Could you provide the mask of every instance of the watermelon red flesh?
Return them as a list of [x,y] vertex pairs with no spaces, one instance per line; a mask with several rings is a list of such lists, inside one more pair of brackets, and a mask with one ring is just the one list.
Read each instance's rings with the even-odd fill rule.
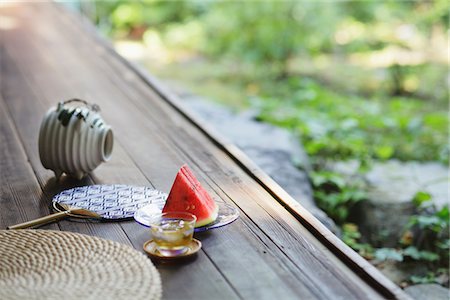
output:
[[162,212],[181,211],[188,212],[194,214],[197,218],[196,227],[204,226],[214,221],[218,215],[218,207],[215,202],[195,177],[187,165],[183,165],[177,174]]

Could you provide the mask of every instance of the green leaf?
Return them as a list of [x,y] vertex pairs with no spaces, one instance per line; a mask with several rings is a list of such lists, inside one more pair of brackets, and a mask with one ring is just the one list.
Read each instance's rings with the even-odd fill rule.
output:
[[416,193],[412,201],[413,203],[416,207],[420,207],[423,203],[430,201],[432,198],[430,194],[426,192],[420,191]]
[[380,248],[375,251],[375,258],[378,260],[383,261],[388,260],[399,261],[399,262],[403,261],[403,257],[402,253],[395,249],[391,248]]
[[338,207],[336,210],[336,213],[338,217],[338,220],[336,221],[342,222],[347,219],[349,212],[347,208],[342,207]]
[[419,250],[415,247],[413,246],[409,246],[403,251],[403,255],[406,256],[408,256],[416,260],[419,260],[421,258]]
[[427,261],[431,261],[430,262],[439,260],[439,255],[433,252],[427,251],[420,251],[420,258]]
[[366,192],[360,189],[351,187],[353,188],[344,188],[343,192],[342,190],[342,194],[343,200],[344,198],[346,202],[352,202],[354,203],[368,198]]
[[345,185],[345,181],[342,175],[341,175],[337,173],[326,171],[323,171],[319,172],[312,172],[311,174],[311,178],[313,182],[314,186],[318,187],[326,183],[330,183],[335,185],[339,188],[343,188]]
[[357,225],[356,225],[352,223],[345,223],[342,227],[343,235],[344,237],[354,239],[358,239],[362,236],[361,235],[358,229]]
[[115,24],[119,27],[130,27],[133,25],[142,23],[142,6],[138,3],[125,3],[119,5],[112,13],[110,17]]
[[445,206],[435,214],[437,216],[442,220],[446,222],[448,225],[450,216],[449,211],[449,207],[447,206]]
[[394,149],[392,146],[388,146],[386,145],[384,146],[380,146],[376,148],[375,149],[375,153],[379,159],[387,159],[391,158],[394,153]]
[[419,251],[415,246],[411,246],[403,250],[403,254],[404,256],[408,256],[416,260],[435,261],[439,260],[439,255],[433,252],[427,251],[423,251],[425,250]]
[[410,277],[411,282],[415,284],[424,284],[433,283],[437,282],[435,275],[433,273],[429,273],[425,276],[418,276],[414,275]]
[[445,239],[445,240],[441,242],[442,241],[437,241],[436,244],[437,247],[441,249],[446,250],[448,251],[450,248],[450,239]]
[[439,217],[432,215],[434,216],[426,216],[420,215],[418,216],[417,217],[417,224],[418,224],[420,228],[429,228],[433,226],[437,226],[441,227],[442,223],[442,221]]

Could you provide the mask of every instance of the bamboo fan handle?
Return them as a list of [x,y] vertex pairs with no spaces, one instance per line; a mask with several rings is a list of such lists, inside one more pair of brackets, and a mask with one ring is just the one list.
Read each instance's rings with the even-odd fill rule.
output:
[[33,220],[18,224],[7,227],[7,229],[23,229],[31,227],[35,227],[43,225],[58,220],[67,216],[70,212],[70,209],[69,211],[64,211],[56,213],[43,217]]

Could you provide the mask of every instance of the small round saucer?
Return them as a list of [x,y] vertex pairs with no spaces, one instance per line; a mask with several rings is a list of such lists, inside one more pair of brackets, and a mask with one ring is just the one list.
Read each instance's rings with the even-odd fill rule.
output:
[[182,258],[186,258],[191,256],[195,254],[201,249],[202,245],[201,241],[200,241],[196,239],[192,239],[191,243],[188,246],[188,250],[184,253],[179,255],[173,256],[164,256],[157,250],[155,242],[152,240],[150,240],[144,243],[143,248],[143,249],[150,257],[155,258],[159,260],[172,260]]

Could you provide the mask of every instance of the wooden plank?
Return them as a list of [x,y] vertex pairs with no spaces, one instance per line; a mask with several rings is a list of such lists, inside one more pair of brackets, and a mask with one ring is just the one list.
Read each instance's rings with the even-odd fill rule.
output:
[[[81,49],[79,44],[78,51],[82,51],[82,46]],[[129,114],[124,114],[127,115],[134,115],[134,113],[127,113]],[[324,272],[326,271],[325,268],[323,274],[325,275],[329,272]],[[332,281],[333,279],[330,275],[330,280]],[[120,82],[116,82],[115,84],[120,84]],[[136,146],[135,144],[133,148],[136,148]],[[154,116],[155,118],[158,116]],[[187,133],[186,136],[188,136]],[[154,137],[151,138],[154,139]],[[94,63],[93,61],[92,63]],[[154,129],[153,131],[155,131]],[[323,277],[322,279],[324,279]]]
[[[267,282],[271,284],[277,284],[277,283],[282,286],[285,283],[281,282],[278,282],[278,279],[274,277],[277,274],[270,269],[266,268],[262,268],[260,273],[265,274],[264,276],[266,276],[268,280],[262,280],[261,275],[260,278],[259,278],[261,282]],[[250,290],[248,291],[253,293],[258,292],[262,295],[264,294],[264,289],[248,289]],[[260,264],[258,265],[265,266],[265,262],[260,260],[258,261],[257,256],[253,259],[257,261],[254,262]],[[26,59],[22,61],[29,67],[30,67],[30,63],[32,63],[32,61],[27,61]],[[168,180],[169,185],[173,179],[173,174],[176,172],[171,172],[169,182]],[[246,280],[250,283],[256,281],[251,277],[253,276],[249,276],[250,277]],[[20,48],[29,49],[30,49],[29,45],[22,45],[24,46]],[[293,286],[297,286],[298,284],[292,280],[291,279],[292,285]],[[294,294],[290,294],[291,297],[295,295],[298,295],[298,291]],[[270,296],[270,293],[265,293],[267,298],[268,297]],[[34,54],[38,53],[38,51],[33,51]],[[257,275],[257,273],[252,273],[253,275]],[[276,292],[278,290],[276,289],[272,289]],[[177,164],[176,168],[180,165],[178,164]],[[268,289],[271,288],[269,284]],[[48,73],[53,73],[51,72],[45,72]],[[39,59],[35,61],[40,61]],[[239,265],[239,270],[241,266]],[[43,68],[44,66],[39,67]],[[32,49],[35,50],[37,49]]]
[[[2,82],[2,94],[10,112],[19,136],[27,155],[27,159],[33,167],[34,172],[46,197],[44,207],[48,208],[54,195],[63,190],[69,188],[93,183],[89,178],[82,181],[78,181],[70,179],[58,181],[54,179],[53,174],[48,172],[42,167],[38,156],[37,141],[39,127],[31,124],[40,124],[42,117],[47,109],[38,105],[37,98],[29,87],[27,82],[13,63],[8,52],[2,49],[2,70],[4,75]],[[124,243],[129,244],[128,239],[119,226],[115,226],[100,224],[96,226],[83,222],[76,222],[60,221],[60,229],[67,230],[104,237]],[[47,208],[47,212],[40,216],[48,214]]]
[[[219,293],[228,299],[235,299],[236,295],[224,279],[205,255],[199,255],[197,262],[188,269],[182,266],[171,265],[162,267],[161,276],[164,283],[170,282],[178,289],[164,289],[164,296],[170,299],[176,299],[181,297],[187,295],[194,299],[203,299],[210,295],[218,294]],[[145,179],[120,146],[116,142],[115,152],[112,161],[106,165],[104,171],[98,176],[93,176],[95,183],[115,183],[119,182],[124,183],[149,185],[147,180]],[[141,250],[144,241],[149,239],[149,234],[147,230],[133,222],[125,222],[121,224],[125,228],[125,232],[136,248]],[[20,100],[34,96],[28,94],[26,97],[16,98],[13,103],[14,107],[23,103],[28,105],[38,118],[29,120],[32,122],[39,122],[46,108],[55,103],[51,100],[38,106],[35,102],[29,103]],[[67,222],[63,229],[73,231],[79,231],[78,227],[83,225],[72,222]],[[25,78],[17,78],[18,75],[9,70],[9,77],[14,77],[16,82],[24,84]],[[54,96],[55,91],[58,87],[53,85],[52,89],[41,89],[35,86],[38,91],[50,90]],[[37,169],[42,168],[36,155],[33,161]],[[94,224],[96,231],[99,226],[106,227],[110,227],[111,223]],[[39,99],[52,99],[51,94],[39,95]],[[25,64],[33,69],[33,58],[29,61],[25,61]],[[58,77],[51,76],[46,79],[50,82],[56,82]],[[5,87],[7,92],[10,92],[10,86],[11,82],[7,82]],[[46,70],[45,66],[41,66],[34,69],[33,73],[37,70]],[[193,282],[186,277],[195,278],[196,275],[200,279]],[[29,140],[36,140],[37,136],[29,135]],[[90,184],[89,180],[80,184]],[[196,287],[200,284],[205,286],[204,288]],[[65,92],[73,92],[73,89],[69,89]],[[6,53],[2,58],[9,58]],[[107,233],[105,233],[105,238],[110,238]],[[129,171],[124,172],[124,166]],[[11,68],[9,65],[3,69]],[[44,170],[43,173],[50,173]],[[184,272],[179,270],[184,268]],[[87,224],[89,227],[93,224]],[[96,235],[100,235],[97,231]]]
[[[120,85],[120,80],[118,83],[116,80],[115,85]],[[121,72],[111,72],[114,73],[121,74]],[[324,269],[323,275],[324,274],[328,273],[326,272],[324,271],[327,269]],[[140,109],[145,109],[145,107],[140,107]],[[188,134],[183,134],[185,135],[181,135],[184,136],[188,136]],[[182,128],[183,128],[181,125],[179,129]],[[127,77],[131,77],[128,75],[127,73]],[[149,115],[149,112],[147,112],[147,115]],[[166,116],[164,117],[168,117],[170,116]],[[192,149],[192,147],[189,148]],[[158,116],[153,116],[156,117]],[[160,113],[159,111],[158,113]],[[154,129],[153,131],[155,131]],[[153,106],[152,107],[153,109]]]
[[[43,194],[31,168],[27,161],[24,151],[6,108],[2,97],[0,96],[0,160],[0,227],[3,228],[10,225],[19,223],[45,215],[49,213],[46,196]],[[50,224],[43,227],[45,229],[58,230],[57,224]]]
[[[79,46],[78,49],[79,51],[82,50],[82,48],[81,50]],[[116,84],[118,84],[117,81]],[[326,274],[325,271],[324,274]]]
[[[210,295],[219,293],[228,299],[235,299],[236,295],[223,277],[209,260],[206,255],[202,254],[197,257],[197,264],[193,264],[188,270],[186,267],[174,265],[161,267],[161,276],[164,283],[170,282],[178,289],[164,289],[164,296],[170,299],[179,298],[184,295],[188,295],[192,298],[198,299],[205,298]],[[62,228],[64,230],[79,232],[100,236],[110,239],[114,239],[123,243],[130,243],[125,238],[130,238],[133,245],[138,249],[142,251],[142,246],[145,241],[149,239],[149,232],[145,229],[134,222],[125,222],[121,224],[124,228],[125,236],[118,224],[106,223],[97,223],[61,222]],[[101,180],[94,176],[96,183],[127,183],[149,185],[147,180],[143,176],[125,153],[121,147],[116,145],[113,161],[107,164],[105,170],[98,176]],[[21,93],[27,93],[26,79],[18,76],[17,71],[13,72],[12,68],[9,64],[12,60],[7,53],[2,58],[9,58],[4,61],[9,62],[3,69],[7,70],[8,78],[15,78],[14,82],[22,83]],[[44,105],[36,102],[25,102],[30,109],[35,112],[36,118],[31,118],[30,122],[39,122],[45,110],[51,103]],[[14,109],[23,104],[23,99],[34,96],[28,94],[24,97],[16,97],[12,106],[15,111],[18,119],[20,119],[23,112]],[[7,80],[4,87],[8,95],[11,96],[11,82]],[[59,189],[69,188],[66,184],[61,186],[50,179],[49,182]],[[189,273],[193,273],[201,279],[193,282],[185,278],[188,276],[195,277]],[[33,160],[33,166],[37,169],[42,169],[36,156]],[[30,134],[25,138],[36,141],[37,136]],[[78,183],[83,185],[92,183],[89,179]],[[41,175],[44,179],[49,172],[44,170]],[[124,173],[123,165],[126,165],[129,171]],[[206,285],[204,289],[195,286],[199,284]],[[51,82],[55,82],[56,78],[48,78]],[[40,95],[40,99],[47,98]],[[72,180],[63,180],[64,181],[75,182]],[[112,228],[118,231],[113,233]],[[183,270],[180,274],[180,269]]]
[[[183,106],[178,98],[157,81],[158,80],[138,66],[131,63],[122,58],[123,63],[136,73],[134,75],[126,74],[128,78],[137,74],[144,81],[163,99],[172,105],[176,110],[187,118],[194,125],[200,130],[217,146],[221,149],[255,180],[268,192],[288,210],[319,240],[357,274],[384,295],[389,298],[406,299],[411,299],[401,289],[388,279],[384,275],[345,244],[332,233],[300,204],[288,194],[275,182],[248,158],[243,152],[223,138],[205,123],[193,116],[188,109]],[[106,48],[114,55],[118,57],[120,56],[115,52],[110,45],[97,35],[97,39],[104,43]]]

